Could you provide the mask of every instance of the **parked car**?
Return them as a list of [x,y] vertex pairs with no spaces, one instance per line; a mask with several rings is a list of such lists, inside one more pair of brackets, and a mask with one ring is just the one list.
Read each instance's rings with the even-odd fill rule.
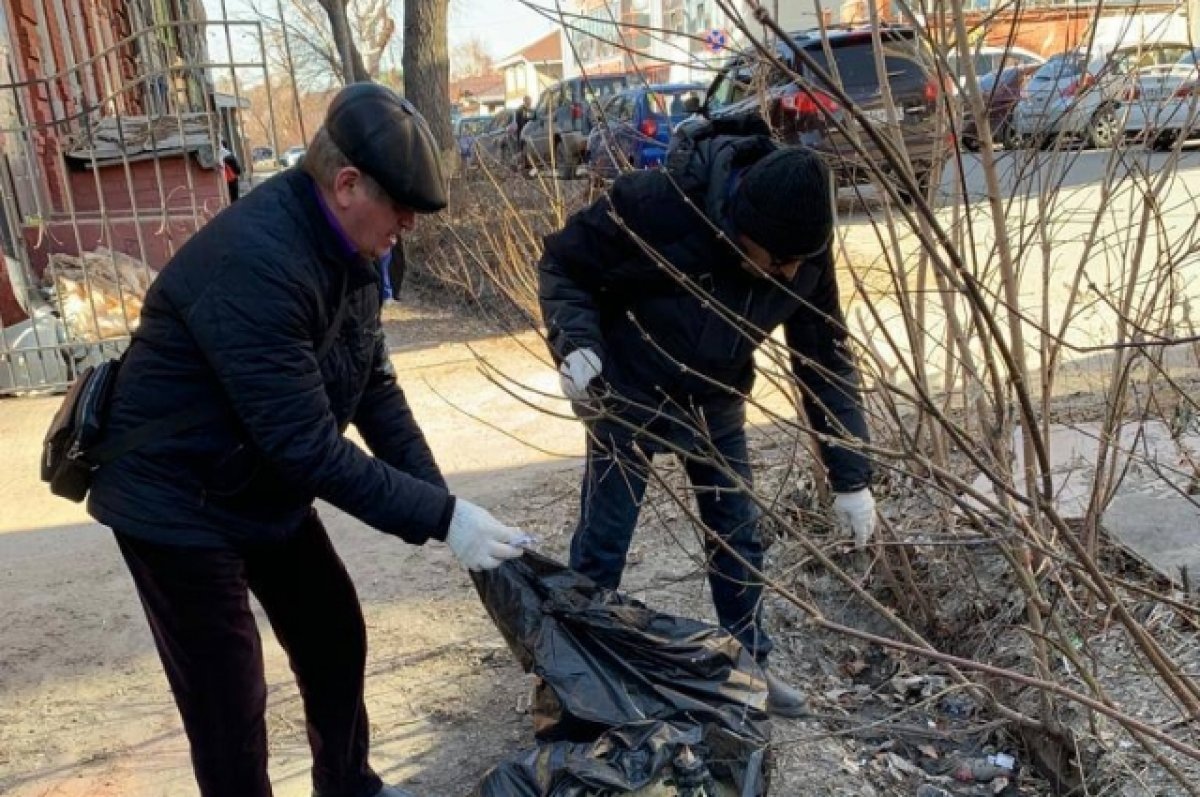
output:
[[[919,184],[923,187],[931,173],[934,159],[942,156],[939,134],[944,89],[935,76],[932,55],[914,28],[888,25],[878,31],[883,51],[882,55],[893,107],[888,109],[883,100],[870,28],[829,29],[824,42],[820,30],[790,33],[794,43],[828,74],[832,70],[824,48],[827,43],[844,91],[859,108],[866,120],[886,137],[903,142]],[[706,113],[713,117],[751,112],[765,95],[770,121],[786,142],[803,144],[821,152],[842,184],[866,181],[874,168],[890,168],[880,148],[865,135],[858,136],[867,155],[859,155],[843,132],[831,121],[836,118],[852,131],[859,124],[849,110],[841,106],[806,65],[799,63],[791,49],[777,44],[778,56],[800,76],[799,82],[754,54],[735,57],[716,77],[709,89]]]
[[516,136],[515,111],[511,109],[501,109],[489,118],[487,125],[473,140],[473,159],[476,164],[486,163],[488,167],[501,166],[508,168],[515,167],[518,149]]
[[[1009,149],[1021,146],[1021,139],[1016,133],[1012,123],[1012,115],[1026,82],[1041,66],[1037,63],[1027,63],[1019,66],[1010,66],[1000,71],[986,74],[979,80],[979,90],[986,109],[993,141]],[[972,151],[979,150],[980,136],[978,125],[968,106],[964,110],[961,137],[964,147]]]
[[[1046,60],[1036,53],[1016,46],[1010,47],[985,45],[971,48],[971,55],[977,80],[982,81],[988,75],[994,81],[996,74],[1007,68],[1032,65],[1041,65]],[[960,91],[965,85],[965,66],[960,60],[957,50],[951,50],[946,56],[949,71]]]
[[594,176],[613,177],[625,167],[646,168],[661,164],[674,126],[691,114],[700,111],[706,87],[699,84],[660,84],[633,88],[616,94],[602,106],[588,139],[586,148],[589,170]]
[[1200,134],[1200,47],[1187,52],[1175,63],[1165,67],[1145,69],[1139,72],[1133,97],[1125,104],[1124,133],[1127,138],[1141,141],[1156,149],[1167,149],[1181,138],[1185,140]]
[[637,79],[622,75],[592,75],[575,77],[558,82],[543,92],[520,136],[520,154],[523,165],[527,167],[544,167],[553,164],[560,177],[568,178],[574,176],[578,165],[586,161],[587,140],[595,120],[597,106],[633,83]]
[[274,149],[269,146],[258,146],[251,149],[251,157],[252,163],[256,165],[265,164],[274,166],[276,159],[276,155]]
[[469,166],[473,160],[475,151],[474,146],[475,138],[485,130],[492,117],[488,115],[471,115],[457,118],[453,124],[453,134],[457,143],[459,155],[464,166]]
[[303,158],[307,148],[303,146],[293,146],[286,150],[280,158],[280,165],[286,168],[290,168],[299,164]]
[[1060,138],[1076,138],[1093,147],[1109,147],[1119,141],[1122,131],[1119,115],[1122,103],[1136,91],[1135,75],[1140,67],[1155,64],[1174,52],[1176,60],[1189,47],[1174,43],[1152,42],[1124,46],[1106,53],[1092,54],[1082,50],[1070,51],[1053,56],[1029,78],[1013,114],[1014,127],[1018,136],[1038,145],[1046,145]]

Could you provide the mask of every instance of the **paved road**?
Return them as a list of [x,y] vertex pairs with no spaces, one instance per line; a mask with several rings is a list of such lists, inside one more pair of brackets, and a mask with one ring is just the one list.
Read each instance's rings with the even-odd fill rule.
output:
[[[980,155],[968,155],[947,167],[937,195],[937,219],[1008,329],[998,241],[1007,240],[1019,287],[1016,305],[1031,357],[1036,357],[1042,328],[1065,342],[1064,364],[1093,366],[1104,361],[1102,349],[1122,339],[1119,306],[1127,300],[1137,323],[1146,332],[1184,326],[1190,304],[1200,298],[1200,258],[1188,252],[1200,251],[1195,221],[1200,212],[1200,152],[1185,152],[1180,158],[1142,151],[996,152],[995,163],[1001,214],[994,217]],[[894,242],[876,226],[882,206],[868,204],[864,212],[843,201],[846,257],[865,292],[850,300],[852,323],[864,344],[873,348],[884,368],[896,368],[902,361],[925,363],[933,377],[941,377],[947,331],[944,306],[946,295],[957,296],[956,310],[967,310],[958,293],[940,294],[931,273],[922,281],[920,241],[909,230],[900,229]],[[927,316],[911,334],[904,324],[898,284],[906,284],[909,307],[921,307]]]
[[[1153,152],[1143,149],[1113,150],[1088,150],[1070,149],[1059,151],[998,151],[993,154],[1001,181],[1001,192],[1006,195],[1026,195],[1043,192],[1056,186],[1064,190],[1075,188],[1094,188],[1115,178],[1119,181],[1136,178],[1140,175],[1158,175],[1170,169],[1185,174],[1200,167],[1200,150],[1187,149],[1178,154]],[[981,154],[963,153],[961,173],[966,176],[966,194],[974,202],[987,197],[986,184],[983,174]],[[940,188],[943,201],[962,196],[961,179],[953,161],[944,173]]]

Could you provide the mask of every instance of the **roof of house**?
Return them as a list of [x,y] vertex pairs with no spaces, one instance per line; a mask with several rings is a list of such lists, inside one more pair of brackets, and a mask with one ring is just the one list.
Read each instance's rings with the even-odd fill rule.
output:
[[449,83],[449,93],[452,100],[458,100],[466,96],[470,96],[477,99],[498,98],[503,99],[505,91],[504,80],[500,74],[492,74],[468,77]]
[[560,33],[557,29],[548,33],[499,61],[497,66],[506,66],[523,60],[531,63],[560,62],[562,58],[562,49]]

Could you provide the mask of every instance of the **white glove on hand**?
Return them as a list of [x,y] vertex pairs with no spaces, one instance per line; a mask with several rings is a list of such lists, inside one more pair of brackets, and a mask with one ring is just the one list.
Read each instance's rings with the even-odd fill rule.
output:
[[842,530],[851,534],[856,548],[862,548],[868,543],[874,534],[876,523],[876,502],[869,487],[853,492],[836,494],[833,503],[834,516]]
[[561,389],[565,397],[573,401],[583,401],[589,399],[588,386],[592,381],[602,373],[602,364],[598,355],[590,347],[575,350],[568,354],[559,367]]
[[526,536],[518,529],[504,525],[484,509],[465,500],[457,498],[446,538],[446,542],[462,565],[470,570],[486,570],[498,567],[505,560],[519,557],[524,550],[516,544],[517,540]]

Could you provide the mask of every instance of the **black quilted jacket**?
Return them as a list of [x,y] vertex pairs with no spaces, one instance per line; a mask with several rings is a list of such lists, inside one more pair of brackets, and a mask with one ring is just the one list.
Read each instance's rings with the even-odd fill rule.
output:
[[[162,543],[207,547],[283,538],[294,531],[319,497],[376,528],[415,543],[445,536],[454,502],[390,366],[379,320],[380,285],[373,265],[349,251],[328,221],[309,176],[292,169],[266,182],[195,234],[161,272],[146,297],[140,324],[118,376],[108,435],[117,435],[188,406],[217,407],[216,420],[146,445],[103,467],[96,475],[88,507],[94,518],[120,532]],[[342,277],[346,279],[347,308],[333,347],[319,364],[316,355],[335,318]],[[343,436],[353,423],[374,457]]]
[[[701,427],[713,436],[745,420],[745,400],[755,380],[754,353],[767,336],[782,324],[809,419],[820,432],[868,439],[856,371],[844,344],[847,337],[831,255],[805,264],[786,287],[743,271],[737,253],[727,242],[734,233],[725,217],[725,203],[738,173],[777,146],[764,136],[719,136],[701,141],[682,169],[629,172],[617,178],[608,194],[571,218],[562,231],[547,237],[539,267],[539,299],[552,353],[557,363],[575,348],[591,348],[599,353],[610,394],[608,406],[623,422],[599,422],[612,435],[632,426],[666,438],[680,438],[673,430]],[[866,457],[848,447],[825,444],[822,449],[834,490],[851,491],[868,485],[871,473]],[[685,276],[692,288],[680,285]]]

